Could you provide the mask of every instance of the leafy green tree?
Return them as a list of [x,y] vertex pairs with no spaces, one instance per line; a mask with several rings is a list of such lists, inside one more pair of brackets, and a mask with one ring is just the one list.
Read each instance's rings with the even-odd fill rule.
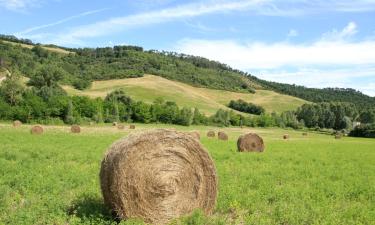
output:
[[75,122],[74,114],[74,110],[72,100],[69,100],[66,114],[65,121],[68,124],[74,124]]
[[14,70],[12,74],[8,73],[5,78],[6,79],[2,81],[0,88],[0,93],[3,98],[7,102],[11,105],[14,106],[19,103],[22,99],[22,93],[23,95],[25,89],[21,81],[21,77],[18,70]]

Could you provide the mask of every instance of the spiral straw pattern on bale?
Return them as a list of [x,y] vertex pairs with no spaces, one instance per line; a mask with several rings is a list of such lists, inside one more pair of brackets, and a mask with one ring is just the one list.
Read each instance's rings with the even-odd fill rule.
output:
[[31,129],[31,134],[35,134],[38,135],[43,133],[43,127],[39,125],[35,125],[37,126],[33,126]]
[[194,209],[201,208],[206,214],[210,214],[215,207],[217,195],[217,177],[215,167],[212,160],[207,152],[197,139],[187,133],[169,130],[158,129],[130,136],[113,144],[107,152],[102,162],[100,176],[101,188],[105,203],[120,219],[135,218],[142,218],[146,223],[159,224],[165,224],[175,218],[191,213]]
[[215,137],[215,132],[213,131],[208,131],[207,133],[207,137]]
[[258,135],[254,133],[247,133],[249,134],[244,134],[240,136],[237,142],[237,145],[238,151],[243,152],[263,152],[265,148],[265,146],[262,138]]
[[74,133],[80,133],[81,131],[81,130],[80,126],[76,125],[72,125],[71,128],[71,132]]
[[227,141],[228,139],[228,135],[226,133],[222,132],[218,132],[218,139],[221,140]]
[[13,126],[16,127],[20,127],[22,124],[22,122],[18,120],[14,120],[16,121],[13,121]]

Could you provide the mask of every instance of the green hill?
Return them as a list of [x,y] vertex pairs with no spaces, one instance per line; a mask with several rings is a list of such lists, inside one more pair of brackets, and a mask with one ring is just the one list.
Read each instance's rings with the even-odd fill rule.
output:
[[265,108],[267,112],[282,112],[288,110],[293,110],[307,102],[305,100],[293,97],[266,90],[257,90],[255,94],[234,92],[228,91],[194,87],[190,85],[175,81],[172,81],[158,76],[149,75],[138,78],[121,79],[104,81],[94,81],[89,89],[82,91],[75,89],[71,86],[62,86],[70,95],[83,95],[93,97],[100,97],[104,98],[108,93],[118,88],[124,88],[127,94],[135,100],[141,100],[149,103],[153,102],[156,98],[161,97],[166,100],[177,102],[180,106],[197,107],[203,112],[208,115],[215,113],[219,108],[230,109],[226,107],[230,100],[242,99],[259,105]]
[[[261,92],[257,95],[262,95],[263,90],[273,91],[282,94],[296,97],[312,102],[346,102],[355,104],[361,111],[374,107],[375,103],[375,97],[371,97],[352,89],[330,88],[320,89],[266,81],[259,79],[251,74],[234,69],[222,63],[199,57],[172,52],[145,50],[141,47],[135,46],[118,46],[102,48],[67,48],[50,45],[37,45],[26,39],[18,39],[14,36],[0,35],[0,57],[10,72],[14,69],[20,70],[21,74],[27,77],[35,75],[37,69],[48,64],[58,69],[63,79],[60,83],[73,86],[85,92],[92,92],[92,89],[88,89],[93,82],[118,79],[142,77],[146,74],[151,74],[171,80],[181,82],[197,88],[204,88],[243,93]],[[289,100],[279,99],[281,103]],[[271,109],[276,107],[267,107]]]

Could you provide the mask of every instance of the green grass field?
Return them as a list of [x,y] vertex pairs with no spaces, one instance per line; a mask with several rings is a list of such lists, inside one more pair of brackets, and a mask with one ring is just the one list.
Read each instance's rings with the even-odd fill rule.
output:
[[168,101],[173,101],[177,102],[179,106],[196,107],[208,115],[214,114],[219,108],[230,109],[226,107],[230,100],[236,100],[241,99],[263,106],[267,112],[282,112],[288,110],[294,110],[308,101],[286,95],[279,94],[275,92],[266,90],[257,90],[255,94],[245,93],[241,93],[203,88],[198,88],[179,82],[169,80],[158,76],[150,75],[145,75],[144,77],[103,81],[94,81],[90,89],[84,91],[80,91],[69,86],[62,86],[70,95],[83,95],[93,97],[100,97],[104,98],[108,93],[118,88],[124,88],[127,94],[134,99],[152,103],[158,96]]
[[[221,130],[220,128],[198,127],[185,127],[161,125],[137,125],[136,131],[158,127],[171,127],[181,130],[200,130],[202,141],[214,160],[219,178],[219,191],[217,205],[213,215],[207,218],[198,212],[175,223],[180,224],[266,224],[375,224],[375,139],[345,138],[336,141],[332,136],[314,133],[310,133],[304,138],[299,131],[276,129],[255,129],[225,128],[231,139],[227,142],[206,138],[204,134],[208,129]],[[1,124],[0,132],[0,224],[117,224],[104,207],[100,191],[98,175],[102,157],[106,149],[116,140],[128,134],[127,130],[121,131],[109,126],[83,127],[81,134],[71,134],[68,127],[46,127],[45,133],[40,136],[34,136],[29,133],[30,126],[14,128],[6,124]],[[250,131],[258,132],[265,140],[267,150],[263,153],[236,153],[236,142],[238,135]],[[286,141],[281,138],[284,133],[288,133],[292,139]],[[141,222],[132,220],[120,224],[137,224]]]

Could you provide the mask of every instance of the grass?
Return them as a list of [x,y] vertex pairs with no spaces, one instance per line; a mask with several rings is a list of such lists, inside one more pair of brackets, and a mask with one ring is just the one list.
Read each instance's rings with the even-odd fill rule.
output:
[[84,91],[80,91],[69,86],[62,86],[70,95],[83,95],[93,97],[104,97],[110,92],[117,88],[124,88],[131,97],[136,100],[141,100],[150,103],[154,101],[156,97],[161,97],[169,101],[176,101],[180,106],[197,107],[203,112],[209,115],[213,114],[220,108],[228,109],[226,106],[230,100],[236,100],[241,99],[263,106],[269,112],[280,112],[288,110],[293,110],[307,102],[301,99],[266,90],[257,90],[256,94],[244,93],[238,93],[234,92],[195,87],[182,83],[166,79],[158,76],[150,75],[145,75],[144,77],[138,78],[123,79],[103,81],[94,81],[91,88]]
[[[185,127],[161,125],[136,125],[138,130],[160,127],[171,127],[181,130],[200,130],[202,138],[202,142],[214,159],[219,178],[219,192],[217,206],[213,215],[207,218],[198,211],[174,223],[194,224],[375,224],[375,139],[345,138],[339,140],[327,135],[310,133],[304,138],[299,131],[276,129],[252,129],[226,128],[230,138],[228,142],[205,138],[204,134],[209,129],[222,130],[218,128],[198,127]],[[71,134],[68,127],[46,127],[45,135],[33,136],[29,133],[30,127],[25,125],[20,128],[15,128],[2,123],[0,131],[0,224],[117,224],[103,205],[99,185],[98,174],[102,157],[106,149],[114,141],[126,135],[127,131],[121,131],[109,126],[83,127],[81,134]],[[236,153],[236,139],[240,133],[255,131],[265,139],[266,149],[265,153]],[[122,224],[141,224],[140,220],[122,221]],[[286,141],[281,138],[284,133],[288,133],[292,139]]]
[[[72,52],[59,48],[50,47],[44,46],[42,45],[41,47],[52,52],[54,52],[62,54],[67,54],[72,53]],[[4,40],[0,40],[0,42],[4,42],[5,43],[14,45],[18,45],[24,48],[32,49],[34,46],[35,45],[30,45],[21,43],[13,42]]]

